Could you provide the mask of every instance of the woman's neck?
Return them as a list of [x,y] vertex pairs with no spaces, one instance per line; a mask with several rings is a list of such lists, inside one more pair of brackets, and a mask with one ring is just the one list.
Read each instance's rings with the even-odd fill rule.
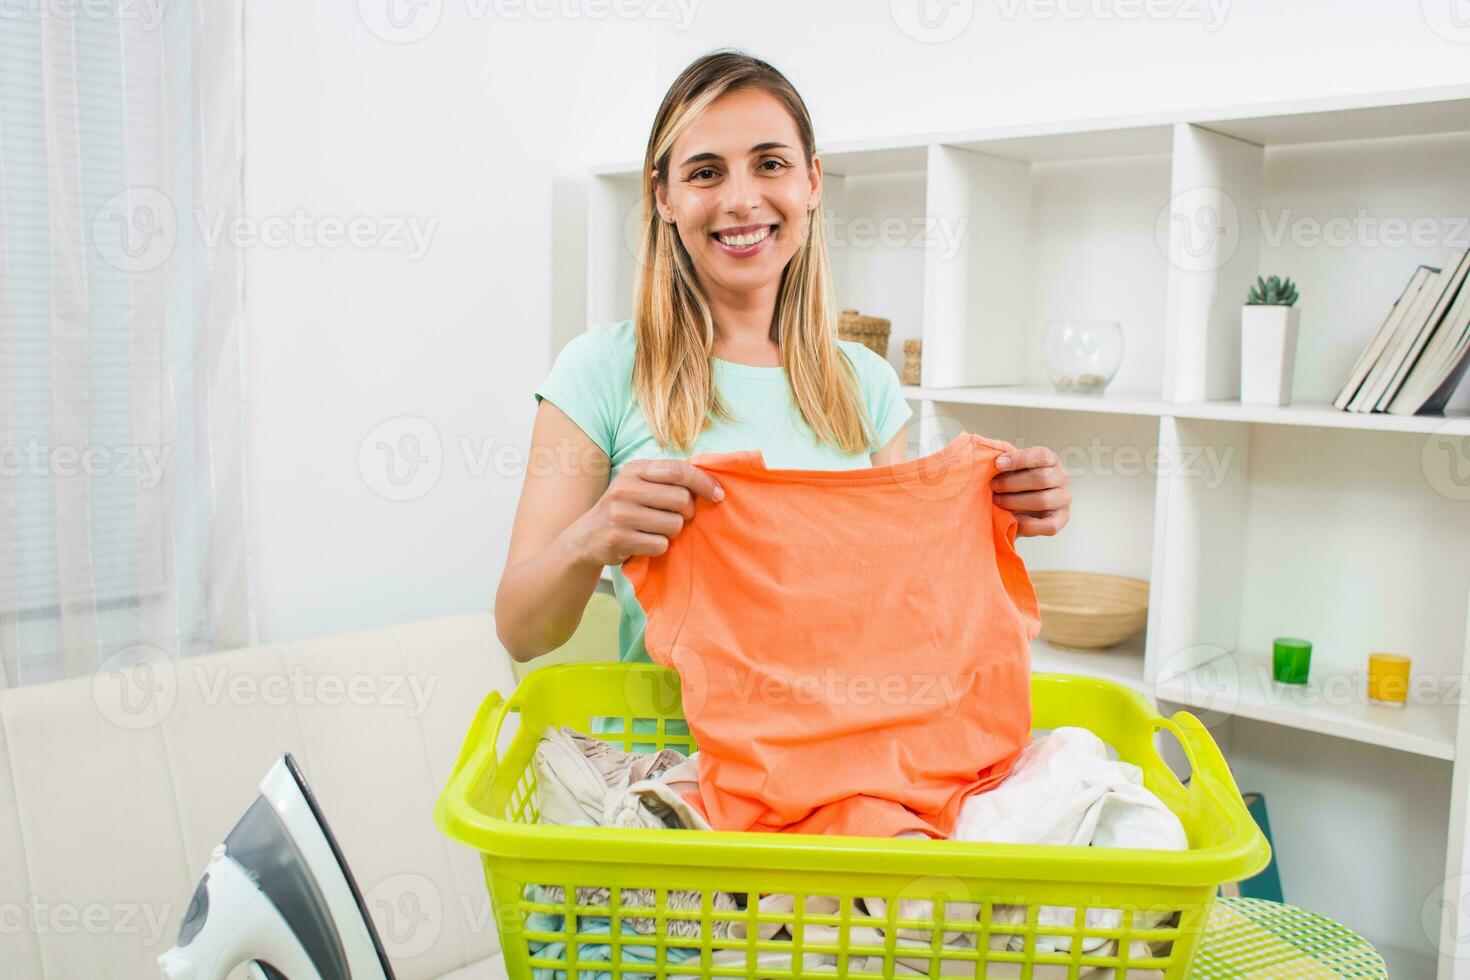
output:
[[779,345],[770,339],[778,285],[754,292],[711,296],[710,301],[715,327],[714,356],[732,362],[757,366],[777,366],[781,363]]

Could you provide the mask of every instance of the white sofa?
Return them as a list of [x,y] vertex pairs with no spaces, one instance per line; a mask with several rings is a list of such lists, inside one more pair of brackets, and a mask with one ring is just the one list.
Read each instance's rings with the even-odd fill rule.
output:
[[[475,612],[288,643],[237,650],[141,669],[0,691],[0,975],[9,980],[155,980],[157,955],[174,944],[177,926],[210,854],[256,795],[259,778],[288,750],[299,760],[353,871],[401,980],[440,977],[475,980],[505,976],[480,863],[473,852],[446,839],[433,823],[431,810],[480,701],[493,688],[507,695],[530,666],[513,663],[497,640],[492,613]],[[536,668],[569,659],[585,659],[589,638],[598,659],[615,653],[615,602],[599,592],[568,647],[534,662]]]

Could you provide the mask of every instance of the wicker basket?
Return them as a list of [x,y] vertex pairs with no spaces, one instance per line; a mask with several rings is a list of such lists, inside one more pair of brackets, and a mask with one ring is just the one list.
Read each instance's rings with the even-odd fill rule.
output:
[[904,366],[901,379],[903,384],[909,386],[917,386],[921,384],[921,369],[922,341],[918,339],[905,339],[904,344]]
[[1147,619],[1149,583],[1145,580],[1105,574],[1067,571],[1036,571],[1029,574],[1039,602],[1041,615],[1041,637],[1055,647],[1078,650],[1102,649],[1111,646],[1136,634],[1145,627]]
[[841,310],[838,320],[838,338],[862,343],[883,357],[887,357],[888,340],[890,331],[890,321],[886,319],[862,315],[855,309],[849,308]]

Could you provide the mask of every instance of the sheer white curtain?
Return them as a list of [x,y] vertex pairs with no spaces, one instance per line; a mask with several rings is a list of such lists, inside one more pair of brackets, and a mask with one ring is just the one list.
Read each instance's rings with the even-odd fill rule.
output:
[[104,664],[250,645],[255,635],[246,571],[241,345],[241,261],[228,236],[204,236],[199,229],[240,213],[240,0],[0,1],[0,668],[0,687],[87,674]]

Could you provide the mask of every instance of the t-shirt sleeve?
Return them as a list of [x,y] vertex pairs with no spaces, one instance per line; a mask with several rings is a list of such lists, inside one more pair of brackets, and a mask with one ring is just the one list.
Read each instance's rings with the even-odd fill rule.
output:
[[903,394],[898,374],[889,362],[870,348],[862,346],[864,365],[859,365],[860,376],[863,380],[864,398],[875,433],[875,443],[870,449],[870,454],[883,448],[911,418],[913,411]]
[[550,401],[575,422],[602,451],[612,459],[618,419],[621,415],[620,404],[624,385],[618,380],[619,366],[612,346],[599,328],[594,328],[570,340],[558,354],[548,375],[534,393],[538,404],[543,398]]

